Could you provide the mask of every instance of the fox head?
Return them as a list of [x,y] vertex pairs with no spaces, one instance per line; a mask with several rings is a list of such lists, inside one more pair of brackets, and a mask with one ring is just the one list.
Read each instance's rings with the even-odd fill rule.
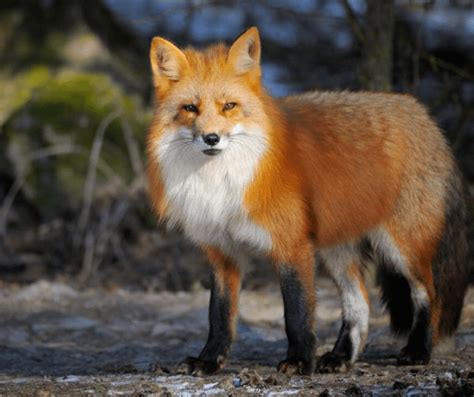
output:
[[265,112],[265,93],[261,83],[260,55],[261,51],[259,34],[257,28],[252,27],[237,38],[230,47],[219,44],[200,51],[190,48],[182,50],[170,42],[160,37],[155,37],[151,43],[150,56],[155,93],[158,103],[155,117],[169,148],[193,153],[197,156],[210,160],[210,156],[220,156],[225,152],[229,153],[241,146],[252,147],[254,141],[265,139],[265,125],[269,122]]

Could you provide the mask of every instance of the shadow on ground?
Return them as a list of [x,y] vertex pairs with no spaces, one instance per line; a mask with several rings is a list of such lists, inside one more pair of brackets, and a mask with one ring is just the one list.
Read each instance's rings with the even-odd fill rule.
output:
[[[178,395],[195,394],[229,394],[238,395],[288,392],[318,395],[323,392],[336,395],[340,393],[383,395],[402,395],[409,392],[433,395],[472,395],[474,379],[474,289],[469,292],[461,326],[455,338],[438,349],[431,364],[425,367],[396,367],[395,357],[403,342],[391,336],[388,329],[388,319],[381,309],[374,288],[371,294],[372,307],[371,328],[367,347],[360,360],[349,372],[342,374],[313,375],[309,377],[289,377],[275,373],[275,366],[285,356],[286,346],[281,298],[276,288],[258,291],[244,291],[241,300],[241,321],[238,328],[239,337],[234,345],[227,368],[218,375],[203,378],[180,375],[174,372],[175,364],[187,356],[198,354],[207,337],[207,314],[208,292],[203,290],[189,293],[140,293],[121,290],[109,291],[94,289],[79,291],[60,283],[39,282],[25,288],[8,287],[1,290],[0,314],[2,326],[0,330],[0,395],[28,395],[39,391],[72,395],[103,394],[111,395],[140,393],[157,394],[167,392]],[[321,279],[318,292],[318,355],[328,351],[336,339],[340,320],[339,301],[335,289],[328,280]]]

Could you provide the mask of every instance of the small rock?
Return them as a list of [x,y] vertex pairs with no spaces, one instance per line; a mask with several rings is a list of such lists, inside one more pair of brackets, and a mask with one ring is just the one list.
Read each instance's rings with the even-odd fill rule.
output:
[[436,384],[438,385],[443,396],[457,396],[455,397],[474,396],[474,385],[461,379],[462,380],[445,380],[438,378]]
[[264,385],[262,379],[262,377],[256,372],[258,371],[247,369],[249,368],[245,368],[239,373],[238,377],[240,380],[240,385],[243,386],[247,385],[257,387],[255,386],[260,386]]
[[39,397],[49,397],[54,395],[49,391],[47,390],[43,390],[41,389],[37,391],[35,395]]
[[332,397],[334,395],[332,391],[333,390],[327,389],[326,389],[320,393],[319,396],[320,397]]
[[398,381],[395,381],[392,387],[395,390],[403,390],[409,387],[411,385],[407,383],[402,381],[396,380]]
[[358,396],[363,396],[363,392],[361,388],[360,387],[356,385],[352,385],[352,386],[347,389],[346,388],[345,394],[351,396],[360,397]]
[[282,385],[287,383],[287,377],[284,375],[280,373],[275,373],[277,374],[272,374],[268,376],[268,377],[264,379],[264,383],[268,385],[276,386],[277,385]]
[[438,377],[443,379],[446,380],[450,380],[454,379],[454,377],[452,373],[450,372],[446,372],[442,374]]
[[168,368],[161,366],[160,365],[156,363],[151,363],[148,368],[148,372],[152,372],[155,375],[159,376],[168,375],[170,374],[170,370]]

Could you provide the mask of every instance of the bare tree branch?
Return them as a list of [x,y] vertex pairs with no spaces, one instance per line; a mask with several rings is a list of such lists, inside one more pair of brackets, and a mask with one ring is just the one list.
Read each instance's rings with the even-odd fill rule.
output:
[[144,173],[144,167],[143,163],[141,159],[141,152],[137,141],[134,136],[130,122],[126,118],[122,117],[121,122],[123,134],[127,147],[129,154],[131,164],[134,171],[137,177],[141,177]]
[[95,185],[97,166],[99,159],[105,132],[114,119],[118,117],[120,113],[117,110],[112,112],[106,117],[102,121],[99,126],[95,137],[90,156],[88,171],[84,188],[83,201],[83,205],[79,219],[78,233],[82,234],[86,227],[88,222],[94,189]]
[[[6,236],[6,228],[8,217],[8,215],[16,197],[23,187],[25,182],[26,175],[18,175],[6,195],[0,208],[0,236]],[[31,162],[43,159],[49,157],[77,153],[81,153],[81,148],[73,145],[58,145],[40,149],[32,153],[28,160]]]
[[344,8],[346,14],[346,18],[353,33],[360,45],[364,42],[365,38],[362,27],[359,21],[357,16],[351,6],[348,0],[339,0]]

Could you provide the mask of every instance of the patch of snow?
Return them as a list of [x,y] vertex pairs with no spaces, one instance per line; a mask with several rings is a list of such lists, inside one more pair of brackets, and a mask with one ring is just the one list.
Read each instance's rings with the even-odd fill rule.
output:
[[208,390],[204,390],[204,394],[207,396],[214,395],[225,395],[229,392],[226,393],[223,389],[219,388],[213,388],[215,389]]
[[132,379],[130,380],[125,380],[115,381],[110,383],[111,386],[121,386],[128,385],[134,383],[134,380]]
[[203,386],[204,390],[212,389],[213,388],[218,385],[218,382],[213,383],[205,384]]
[[67,375],[67,376],[55,378],[55,381],[59,383],[69,383],[78,382],[82,380],[82,377],[73,375]]
[[183,397],[199,395],[224,395],[226,394],[223,389],[216,387],[219,384],[216,382],[200,385],[199,378],[191,377],[189,376],[177,375],[175,376],[159,376],[155,378],[155,381],[158,385],[163,386],[170,390],[173,395],[178,395]]

